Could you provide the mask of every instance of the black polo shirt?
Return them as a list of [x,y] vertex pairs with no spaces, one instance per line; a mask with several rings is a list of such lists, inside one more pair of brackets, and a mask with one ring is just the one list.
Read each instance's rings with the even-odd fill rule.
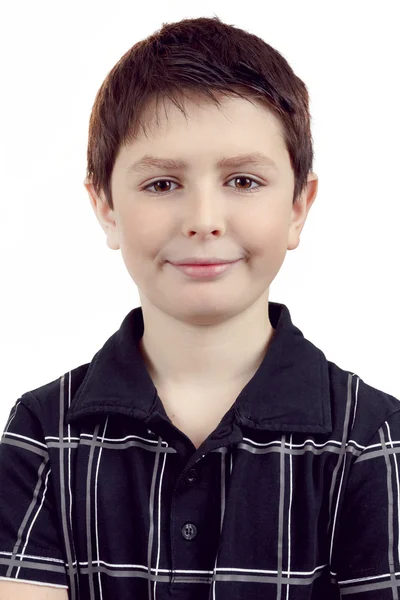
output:
[[142,308],[134,308],[88,364],[81,365],[47,384],[23,394],[13,406],[0,444],[0,578],[67,588],[71,599],[130,600],[134,599],[225,600],[275,599],[284,600],[331,600],[346,596],[361,600],[399,598],[399,504],[400,400],[365,383],[360,377],[335,365],[293,325],[286,305],[269,302],[269,316],[275,332],[262,364],[215,429],[198,450],[167,416],[137,346],[144,329]]

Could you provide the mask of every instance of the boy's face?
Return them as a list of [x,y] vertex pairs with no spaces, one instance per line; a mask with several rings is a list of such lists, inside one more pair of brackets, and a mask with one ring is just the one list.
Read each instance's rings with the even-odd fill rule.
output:
[[[279,121],[260,104],[253,104],[241,98],[222,98],[220,108],[208,102],[201,104],[186,100],[187,120],[173,103],[167,100],[159,105],[157,125],[154,119],[146,137],[142,132],[130,147],[122,147],[116,159],[111,182],[114,210],[110,210],[103,197],[99,201],[89,183],[85,183],[96,215],[107,236],[107,244],[112,249],[120,249],[127,269],[138,288],[142,306],[153,306],[172,317],[195,324],[211,324],[243,312],[257,301],[268,303],[269,286],[279,271],[287,251],[297,248],[305,220],[317,193],[318,177],[310,173],[308,187],[301,200],[293,206],[294,175],[290,165],[290,158],[281,135]],[[219,257],[229,260],[243,258],[221,276],[205,281],[190,278],[167,261],[178,261],[192,256],[203,257]],[[276,167],[246,164],[236,167],[218,169],[216,164],[221,158],[256,152],[264,153],[276,163]],[[130,166],[146,154],[169,159],[182,159],[188,162],[187,170],[154,167],[147,171],[129,171]],[[144,186],[150,186],[150,194],[143,191]]]

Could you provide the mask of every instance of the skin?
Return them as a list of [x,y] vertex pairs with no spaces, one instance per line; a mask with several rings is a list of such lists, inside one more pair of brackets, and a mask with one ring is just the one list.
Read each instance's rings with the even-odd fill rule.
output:
[[[114,210],[109,208],[103,195],[97,197],[89,181],[84,181],[92,207],[105,234],[110,249],[120,250],[127,269],[138,289],[144,318],[145,330],[139,346],[149,372],[158,388],[177,398],[177,409],[183,397],[193,416],[206,401],[213,402],[223,390],[240,390],[259,368],[274,333],[268,314],[269,287],[282,266],[287,251],[298,248],[302,229],[317,193],[318,179],[315,173],[309,173],[307,187],[300,200],[293,207],[294,176],[278,119],[256,100],[253,104],[241,98],[223,98],[220,108],[207,101],[194,101],[188,96],[184,104],[189,116],[187,121],[174,104],[165,99],[165,110],[159,110],[157,124],[153,121],[150,131],[119,151],[111,179]],[[193,280],[165,261],[182,259],[194,255],[205,257],[244,258],[225,274],[211,281]],[[127,174],[128,167],[145,154],[189,160],[189,171],[154,169],[146,174]],[[218,171],[215,165],[220,158],[259,150],[277,162],[277,172],[263,166],[244,166]],[[151,184],[150,191],[160,194],[147,194],[140,189]],[[239,179],[235,177],[252,177],[255,182]],[[247,188],[259,190],[246,193]]]

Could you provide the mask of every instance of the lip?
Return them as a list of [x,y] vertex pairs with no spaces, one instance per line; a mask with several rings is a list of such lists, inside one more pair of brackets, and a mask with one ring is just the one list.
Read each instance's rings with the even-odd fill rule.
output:
[[186,275],[194,279],[211,279],[223,274],[232,269],[236,263],[240,262],[243,259],[239,259],[232,262],[213,264],[179,264],[169,263],[174,267]]
[[181,265],[205,265],[226,264],[230,264],[236,262],[241,259],[230,260],[213,257],[204,259],[202,258],[190,257],[177,262],[171,261],[167,261],[176,266]]

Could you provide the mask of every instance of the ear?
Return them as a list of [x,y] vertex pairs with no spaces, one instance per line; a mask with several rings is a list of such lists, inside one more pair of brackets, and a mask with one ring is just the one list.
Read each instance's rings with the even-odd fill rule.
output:
[[314,173],[310,173],[308,177],[307,186],[305,190],[292,206],[292,221],[289,232],[288,245],[288,250],[292,250],[297,248],[300,242],[300,236],[306,221],[310,209],[314,202],[315,201],[318,189],[318,176]]
[[114,211],[109,206],[103,193],[99,197],[96,193],[91,181],[85,178],[84,185],[88,193],[91,205],[100,224],[107,237],[107,244],[109,248],[117,250],[120,248],[119,239],[119,234]]

